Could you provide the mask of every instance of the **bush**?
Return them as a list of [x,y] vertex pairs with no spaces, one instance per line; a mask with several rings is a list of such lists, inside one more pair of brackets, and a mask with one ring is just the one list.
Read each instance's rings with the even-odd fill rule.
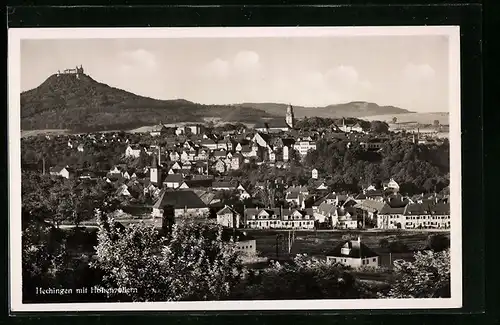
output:
[[440,252],[445,250],[449,248],[450,246],[450,241],[449,237],[443,234],[432,234],[434,235],[429,235],[427,241],[428,249],[429,249],[435,252]]
[[282,264],[275,262],[271,268],[262,271],[258,273],[254,272],[240,284],[239,290],[233,292],[232,299],[260,299],[264,300],[269,299],[333,299],[366,298],[374,297],[367,289],[358,282],[348,269],[338,264],[332,264],[325,261],[314,259],[310,259],[303,255],[298,255],[292,263]]
[[400,241],[392,241],[394,242],[390,242],[388,247],[390,252],[393,253],[404,253],[409,251],[409,249],[406,244]]
[[394,271],[395,275],[391,284],[392,287],[387,297],[396,298],[443,298],[450,297],[450,258],[449,249],[441,252],[426,251],[415,253],[415,262],[410,262],[402,260],[395,261],[394,266]]
[[384,238],[383,238],[379,240],[379,247],[385,249],[389,247],[389,243],[388,239]]

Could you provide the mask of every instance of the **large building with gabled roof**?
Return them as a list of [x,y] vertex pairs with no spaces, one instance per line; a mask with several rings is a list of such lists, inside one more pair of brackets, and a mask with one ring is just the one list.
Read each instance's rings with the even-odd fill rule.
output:
[[359,236],[357,240],[351,240],[345,241],[338,245],[332,250],[326,253],[327,262],[334,263],[338,263],[350,267],[354,268],[365,267],[379,267],[379,255],[370,248],[360,241]]
[[174,210],[174,214],[175,218],[188,217],[192,217],[203,218],[208,217],[209,209],[207,206],[194,191],[188,190],[174,190],[164,189],[159,195],[158,199],[154,204],[152,213],[153,217],[162,217],[166,207],[172,207]]

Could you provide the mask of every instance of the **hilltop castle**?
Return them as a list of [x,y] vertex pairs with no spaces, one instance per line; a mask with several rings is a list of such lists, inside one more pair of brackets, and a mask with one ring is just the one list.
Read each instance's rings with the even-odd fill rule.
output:
[[57,76],[61,76],[59,75],[64,74],[75,75],[77,79],[78,78],[85,73],[82,65],[79,66],[81,67],[76,66],[75,69],[65,69],[62,73],[59,69],[57,72]]

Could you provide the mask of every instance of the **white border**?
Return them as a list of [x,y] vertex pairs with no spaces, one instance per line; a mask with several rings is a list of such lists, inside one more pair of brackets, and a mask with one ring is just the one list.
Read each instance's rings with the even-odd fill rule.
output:
[[[458,26],[413,26],[409,27],[280,27],[236,28],[232,27],[216,28],[44,28],[8,29],[8,76],[9,104],[8,108],[9,154],[9,178],[10,186],[9,199],[10,255],[10,300],[11,312],[112,311],[196,311],[247,310],[309,310],[388,309],[425,309],[458,308],[462,306],[462,257],[461,234],[461,138],[460,115],[460,35]],[[441,35],[449,37],[449,45],[450,169],[451,226],[451,298],[443,299],[379,299],[337,300],[297,300],[251,301],[183,302],[117,303],[70,303],[22,304],[21,265],[21,217],[20,114],[20,43],[22,39],[64,39],[117,38],[123,39],[166,38],[231,38],[254,37],[337,37],[376,36],[416,36],[419,35]]]

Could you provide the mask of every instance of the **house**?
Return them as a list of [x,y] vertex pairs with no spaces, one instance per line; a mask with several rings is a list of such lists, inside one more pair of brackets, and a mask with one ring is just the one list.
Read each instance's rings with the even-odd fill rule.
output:
[[64,178],[68,179],[74,175],[74,173],[72,169],[67,166],[65,167],[51,167],[49,170],[50,175],[63,177]]
[[182,135],[185,133],[185,128],[183,127],[177,127],[175,131],[175,133],[177,136]]
[[440,203],[432,205],[417,203],[415,204],[408,204],[405,208],[403,213],[404,217],[404,221],[401,228],[408,229],[450,229],[450,206],[446,203]]
[[200,149],[197,153],[196,157],[195,155],[195,160],[200,161],[200,160],[203,161],[207,160],[209,157],[209,153],[207,149]]
[[209,138],[205,139],[203,139],[200,143],[201,146],[206,148],[210,150],[217,150],[217,144],[213,139]]
[[230,168],[233,170],[239,170],[243,162],[243,156],[239,153],[237,153],[233,155],[231,159],[231,164]]
[[217,224],[224,226],[222,227],[235,228],[239,228],[240,226],[241,219],[241,215],[232,208],[232,207],[225,205],[225,207],[216,213],[217,217]]
[[377,253],[361,242],[359,236],[357,240],[349,240],[342,243],[337,246],[331,251],[326,253],[327,262],[334,263],[338,263],[349,267],[356,268],[368,266],[369,267],[379,267],[379,257]]
[[400,229],[404,227],[404,217],[403,212],[404,214],[405,207],[391,207],[389,204],[385,203],[383,207],[379,212],[377,218],[377,228],[382,229]]
[[322,202],[317,209],[313,210],[313,215],[315,219],[316,220],[321,223],[327,223],[333,226],[337,224],[337,209],[335,205],[330,203]]
[[213,152],[213,157],[216,159],[225,159],[227,156],[227,152],[224,150],[218,150]]
[[[344,212],[344,214],[337,217],[337,224],[334,226],[338,229],[357,229],[358,227],[358,222],[356,216],[352,216],[349,212]],[[341,211],[337,210],[337,214]]]
[[182,189],[207,189],[211,187],[212,185],[213,180],[211,179],[194,179],[196,180],[190,179],[192,180],[186,180],[181,184],[179,188]]
[[373,200],[369,199],[364,199],[355,204],[354,207],[363,218],[366,218],[373,221],[376,221],[378,213],[382,210],[386,203],[382,201]]
[[314,229],[314,217],[311,209],[294,209],[272,208],[250,208],[244,210],[245,220],[245,227],[255,229]]
[[396,192],[399,191],[399,186],[397,182],[392,178],[389,181],[389,182],[383,184],[384,191],[385,190],[391,190]]
[[193,125],[186,125],[184,128],[184,133],[187,134],[192,134],[197,135],[201,133],[202,131],[202,129],[200,125],[196,125],[197,124]]
[[250,236],[245,232],[243,232],[233,229],[224,229],[222,232],[222,240],[228,243],[231,239],[235,244],[237,250],[245,255],[249,255],[251,256],[256,254],[256,241],[254,237]]
[[354,132],[363,133],[364,131],[363,127],[361,126],[359,122],[357,123],[351,124],[347,124],[344,118],[342,120],[342,126],[338,128],[340,129],[340,130],[346,133]]
[[316,168],[311,171],[311,175],[312,179],[318,179],[319,175],[318,176],[318,171]]
[[281,228],[290,229],[314,229],[315,225],[314,220],[315,220],[313,214],[312,209],[282,209],[281,212],[282,217],[281,220]]
[[180,158],[180,159],[182,162],[195,161],[196,151],[192,150],[185,150],[181,153]]
[[215,162],[214,167],[214,168],[217,172],[221,173],[225,173],[226,171],[226,164],[220,159],[219,159]]
[[163,183],[167,188],[172,188],[174,189],[179,187],[183,182],[183,176],[179,174],[168,174]]
[[249,208],[244,210],[245,228],[261,229],[280,228],[281,224],[281,216],[279,208],[269,208],[265,209],[253,208]]
[[270,145],[270,141],[271,139],[269,135],[267,134],[257,132],[254,136],[251,141],[256,143],[260,146],[266,148],[268,148]]
[[326,182],[320,182],[320,183],[316,188],[316,190],[322,190],[320,191],[328,190],[328,186],[324,183]]
[[78,144],[77,150],[80,152],[84,152],[84,146],[85,145],[81,144],[79,146]]
[[286,194],[285,201],[297,207],[302,207],[305,202],[305,195],[302,193],[298,191],[291,191]]
[[123,196],[130,197],[131,195],[128,189],[128,186],[124,184],[120,185],[115,194],[117,196]]
[[316,150],[317,147],[315,142],[313,141],[304,140],[302,141],[298,141],[294,143],[293,149],[294,149],[299,152],[299,153],[302,157],[306,156],[309,151],[312,150]]
[[239,184],[237,188],[240,194],[239,193],[240,200],[242,200],[249,199],[251,196],[249,192],[240,184]]
[[360,142],[360,146],[364,148],[365,150],[370,151],[377,151],[382,149],[384,144],[385,143],[381,140],[376,138],[371,138],[373,139],[370,139]]
[[168,130],[165,125],[161,124],[157,125],[153,126],[153,127],[150,133],[151,136],[158,136],[166,134]]
[[208,218],[209,213],[209,209],[194,191],[188,190],[176,190],[172,191],[167,189],[162,191],[154,205],[152,215],[154,217],[162,217],[166,207],[172,207],[174,210],[174,218],[187,217],[192,217],[205,219]]
[[232,190],[236,190],[237,188],[237,186],[236,185],[226,181],[220,181],[218,182],[213,182],[212,187],[212,189],[218,191],[225,190],[227,191]]
[[175,162],[180,161],[180,157],[181,158],[178,152],[176,151],[171,151],[169,155],[170,160]]

